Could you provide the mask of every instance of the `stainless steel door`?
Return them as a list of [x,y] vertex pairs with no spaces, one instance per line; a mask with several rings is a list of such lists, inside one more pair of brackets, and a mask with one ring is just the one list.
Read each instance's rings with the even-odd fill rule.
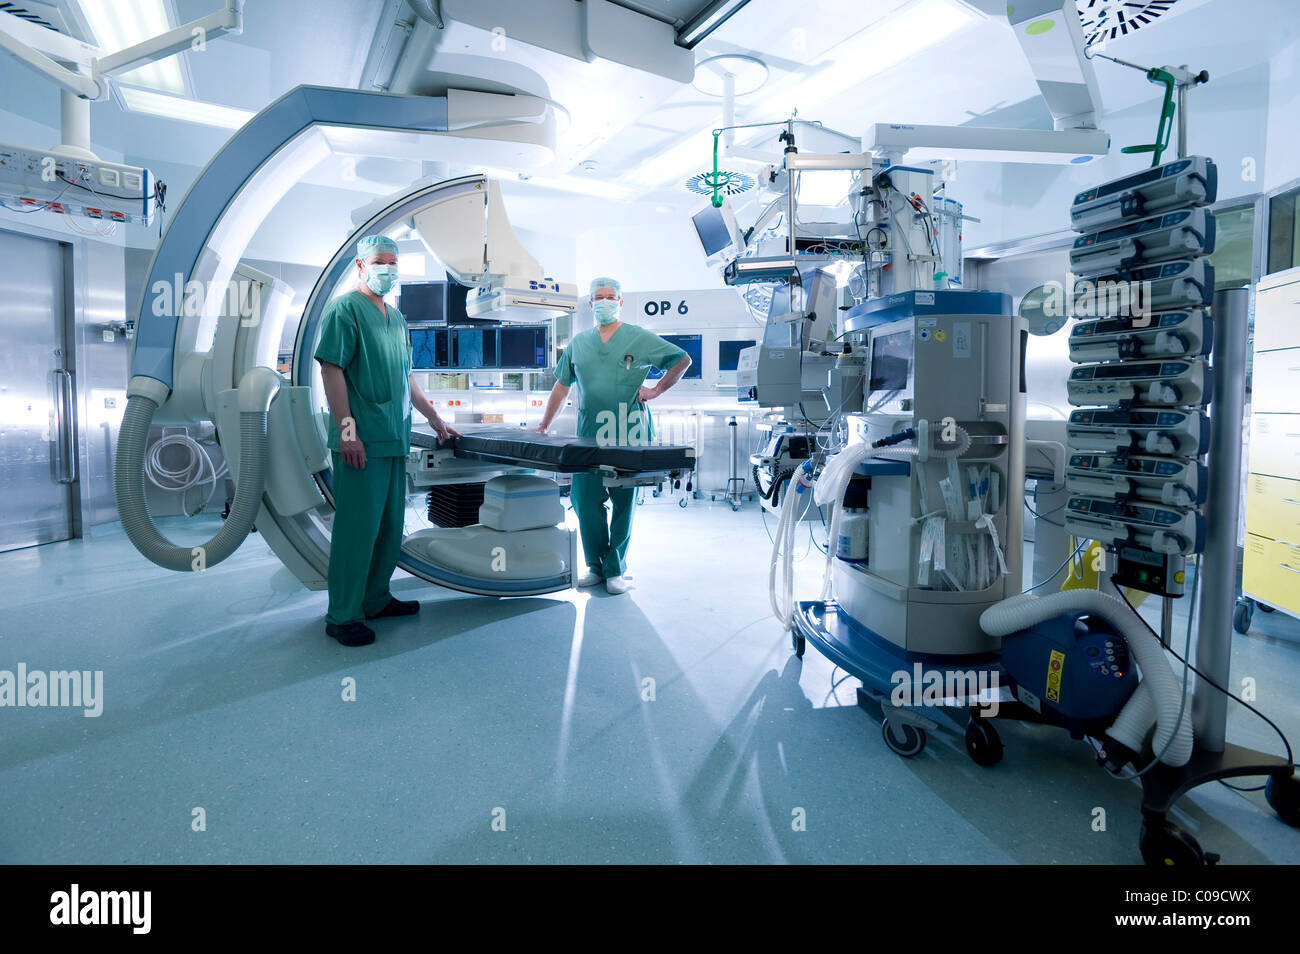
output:
[[74,490],[76,485],[75,392],[65,356],[66,302],[64,245],[51,241],[0,230],[0,551],[67,539],[72,535]]

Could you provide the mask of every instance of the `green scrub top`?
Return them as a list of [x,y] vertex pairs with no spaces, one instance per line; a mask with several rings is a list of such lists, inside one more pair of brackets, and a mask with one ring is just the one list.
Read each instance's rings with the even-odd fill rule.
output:
[[[343,368],[351,413],[357,424],[357,435],[370,457],[406,456],[409,452],[412,417],[409,380],[412,367],[407,323],[398,309],[388,304],[386,315],[360,291],[354,290],[332,300],[325,308],[314,358]],[[328,416],[328,448],[333,451],[340,451],[340,433],[333,416]]]
[[653,422],[648,408],[635,398],[651,367],[666,371],[685,356],[685,351],[650,331],[623,322],[606,343],[601,340],[598,327],[576,334],[556,365],[555,376],[562,385],[571,386],[576,380],[578,387],[578,437],[598,437],[611,443],[627,444],[648,443],[653,439]]

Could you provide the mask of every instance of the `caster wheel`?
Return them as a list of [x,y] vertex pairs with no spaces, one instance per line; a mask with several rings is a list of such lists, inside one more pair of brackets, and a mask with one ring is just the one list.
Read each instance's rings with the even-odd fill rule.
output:
[[652,497],[657,499],[661,496],[661,492],[657,490],[652,490]]
[[681,508],[686,508],[688,505],[688,500],[685,498],[683,498],[678,501],[678,506]]
[[1300,777],[1293,775],[1286,777],[1270,776],[1265,787],[1266,802],[1275,810],[1281,820],[1293,827],[1300,827]]
[[791,639],[792,650],[796,657],[802,659],[805,653],[806,647],[806,642],[805,638],[792,632]]
[[1267,614],[1271,614],[1277,611],[1275,607],[1260,603],[1254,603],[1255,607],[1260,611]]
[[1253,615],[1253,604],[1246,601],[1239,601],[1234,608],[1232,622],[1234,631],[1240,634],[1244,634],[1248,632]]
[[741,509],[740,504],[733,502],[731,505],[732,512],[737,512]]
[[924,749],[927,739],[926,731],[908,723],[900,723],[896,726],[887,719],[881,724],[882,735],[887,746],[898,755],[905,758],[911,758],[917,755]]
[[1201,866],[1217,861],[1217,856],[1207,856],[1194,837],[1171,822],[1148,822],[1144,820],[1140,836],[1140,850],[1145,864],[1152,866]]
[[969,722],[965,731],[965,743],[968,754],[976,764],[987,767],[997,764],[1003,757],[1004,747],[1002,741],[993,726],[983,719],[975,718]]

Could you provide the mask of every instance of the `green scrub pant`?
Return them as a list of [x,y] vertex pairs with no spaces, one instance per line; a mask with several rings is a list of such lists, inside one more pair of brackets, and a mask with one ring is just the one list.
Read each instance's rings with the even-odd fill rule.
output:
[[389,584],[399,558],[403,537],[406,496],[406,457],[368,457],[364,468],[349,467],[338,452],[334,452],[332,482],[335,510],[331,536],[328,581],[329,602],[327,622],[339,625],[354,621],[363,621],[366,614],[376,614],[385,608],[392,596]]
[[[578,521],[584,556],[590,569],[607,579],[623,575],[626,569],[626,556],[629,543],[634,509],[635,488],[606,488],[600,474],[576,473],[572,477],[570,496]],[[607,520],[604,504],[606,499],[612,500],[612,516]]]

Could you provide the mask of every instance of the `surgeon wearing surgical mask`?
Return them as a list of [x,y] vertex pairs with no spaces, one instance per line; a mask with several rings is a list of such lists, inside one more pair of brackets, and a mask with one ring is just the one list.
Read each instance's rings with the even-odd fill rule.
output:
[[369,235],[358,241],[355,263],[356,288],[333,299],[325,309],[315,356],[320,365],[329,410],[328,445],[332,453],[332,488],[335,506],[328,572],[329,605],[326,620],[326,633],[347,647],[373,643],[376,635],[364,620],[416,614],[420,603],[395,599],[389,587],[403,540],[406,493],[406,470],[413,407],[425,417],[441,442],[459,434],[440,419],[411,374],[411,351],[406,321],[399,310],[383,300],[397,285],[397,245],[383,235]]
[[[651,444],[653,437],[653,424],[647,403],[669,390],[689,368],[691,360],[687,353],[649,330],[621,321],[622,301],[620,283],[609,277],[592,281],[589,301],[597,326],[575,335],[557,363],[554,384],[538,431],[546,433],[575,382],[578,387],[578,435],[609,445]],[[634,505],[634,488],[626,487],[606,488],[600,473],[575,473],[569,494],[576,514],[588,570],[578,581],[579,586],[594,586],[603,582],[611,595],[627,592],[626,563]],[[665,371],[652,388],[643,384],[651,367]],[[612,504],[607,516],[606,499]]]

